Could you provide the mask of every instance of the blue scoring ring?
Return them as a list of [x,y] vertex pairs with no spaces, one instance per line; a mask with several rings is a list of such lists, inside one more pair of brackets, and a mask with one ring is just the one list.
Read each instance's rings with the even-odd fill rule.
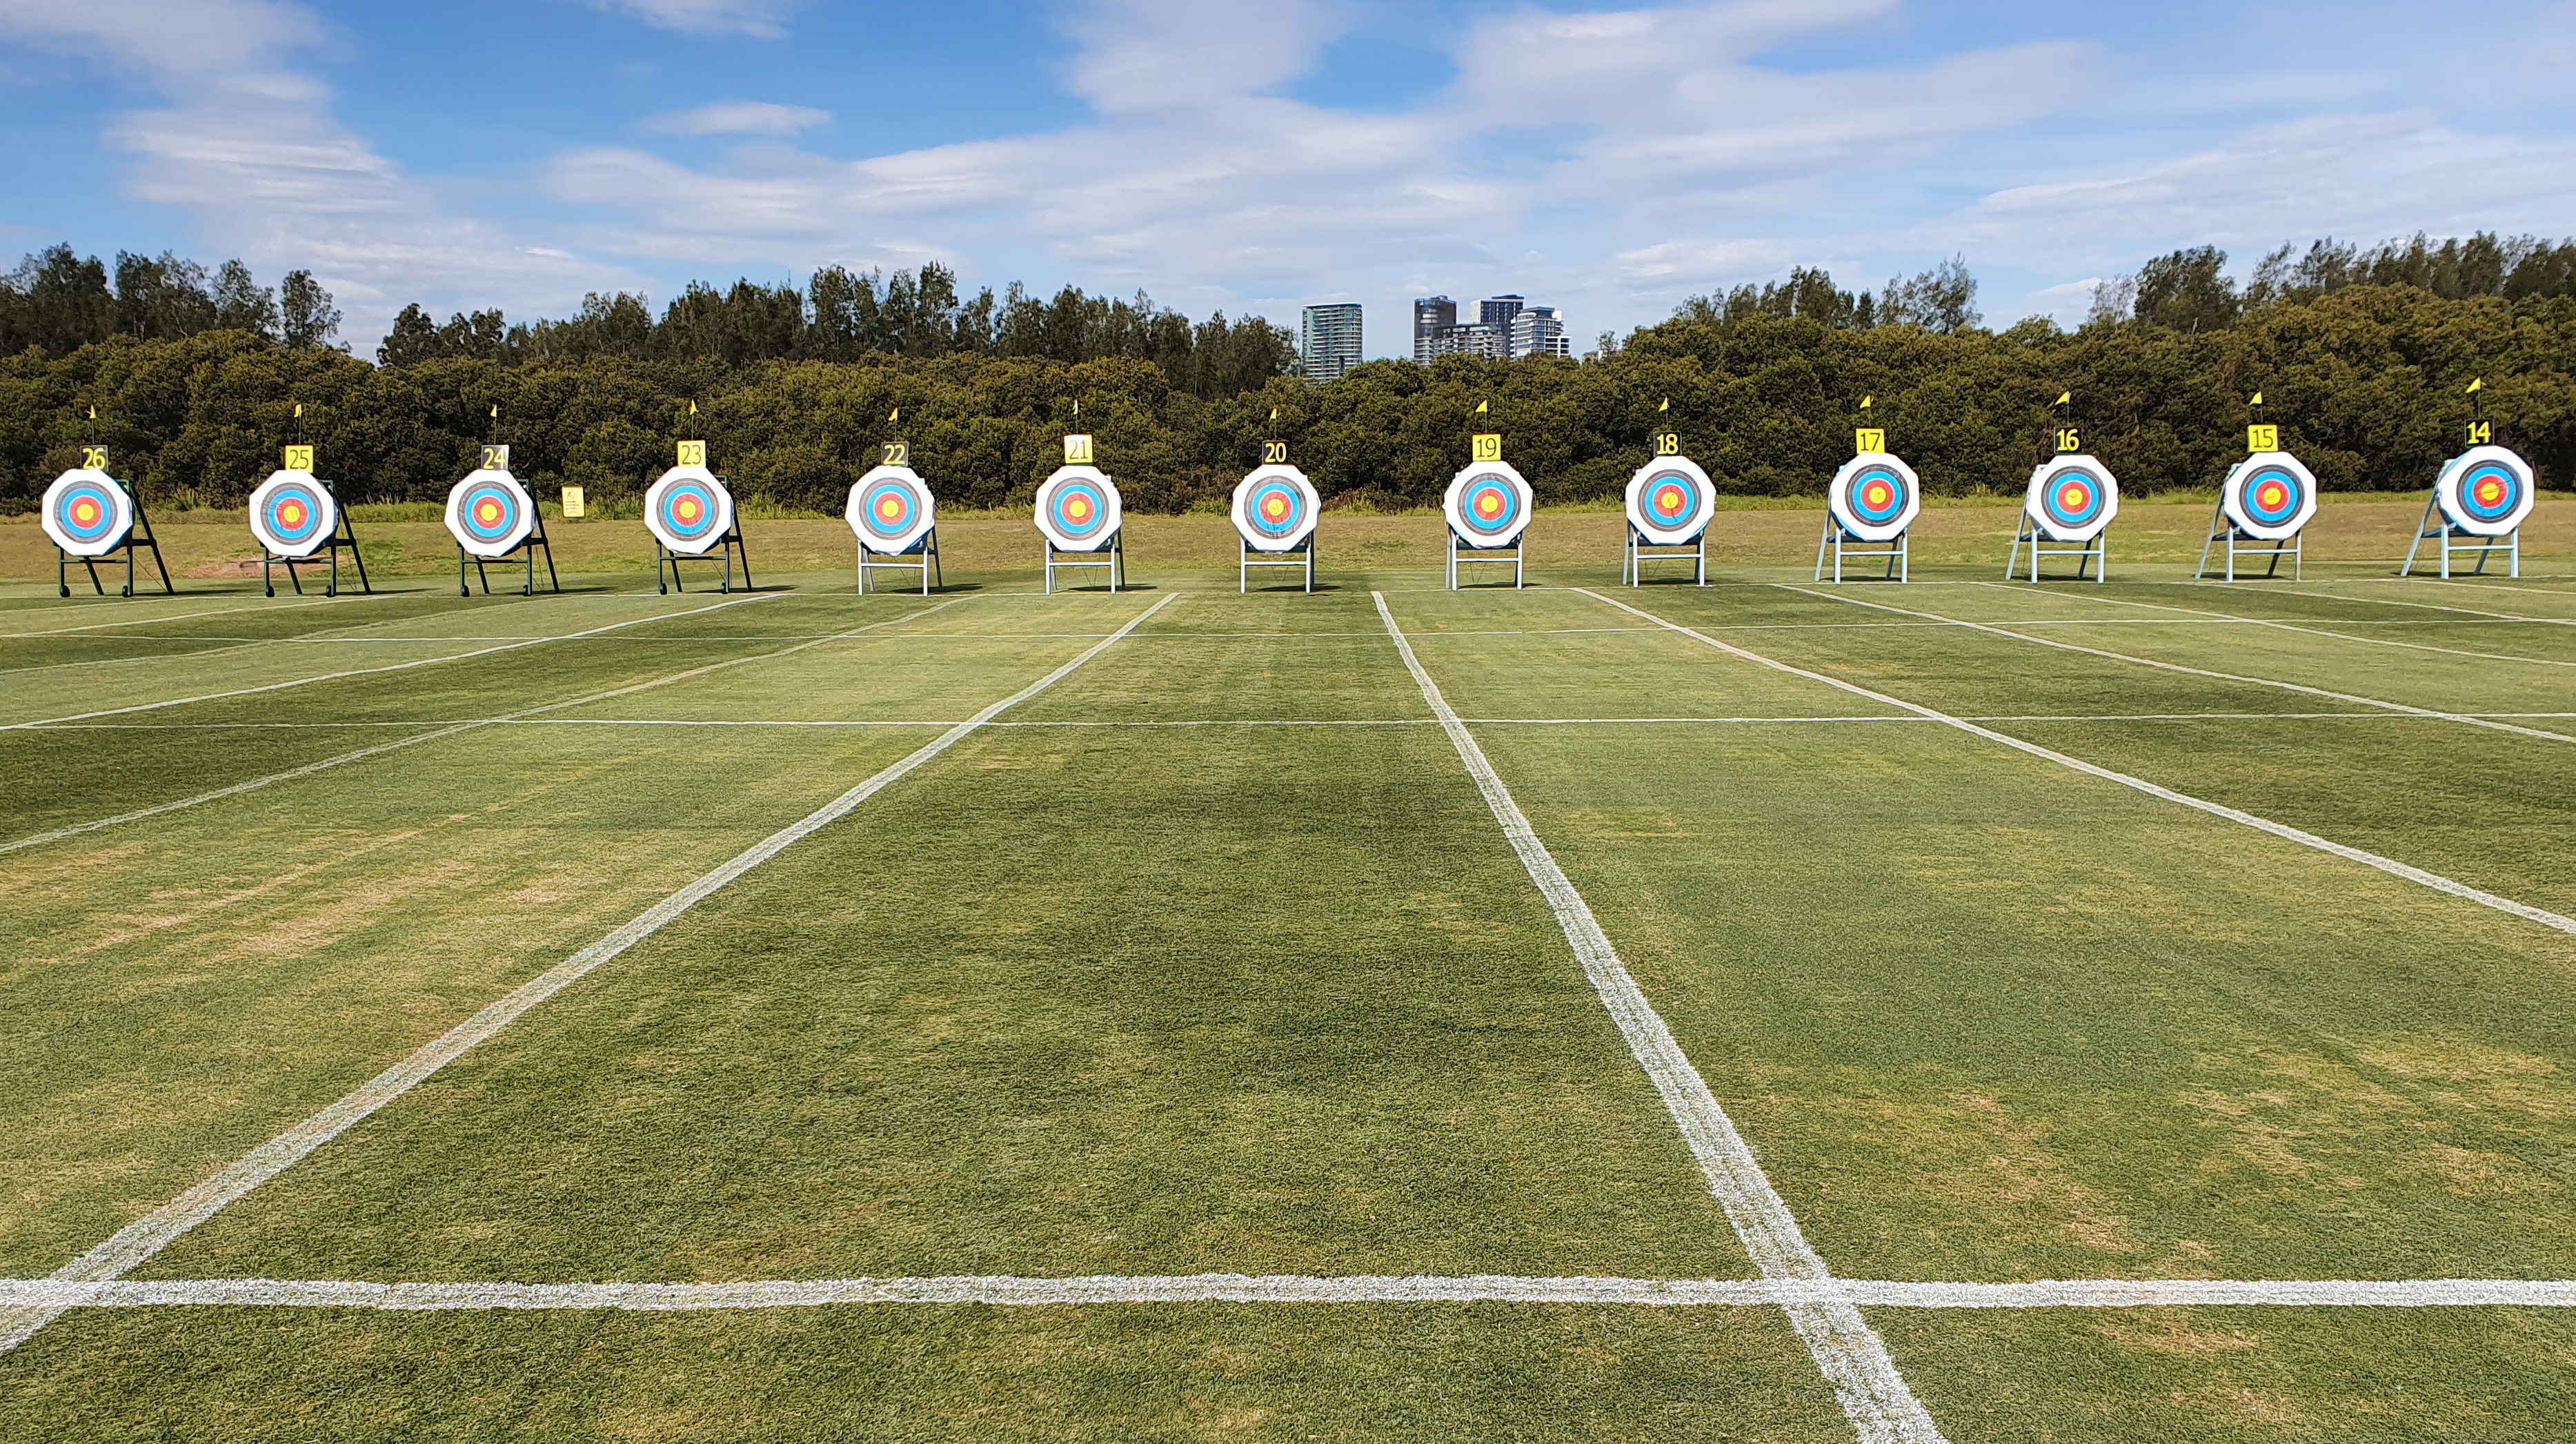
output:
[[[1845,490],[1845,504],[1857,519],[1871,526],[1887,525],[1902,516],[1909,498],[1907,483],[1903,477],[1887,466],[1872,464],[1854,474]],[[1873,482],[1886,485],[1886,497],[1883,505],[1873,505],[1870,500],[1870,489]]]
[[[713,490],[704,483],[693,479],[682,479],[664,490],[659,502],[659,518],[670,534],[689,541],[696,541],[710,534],[718,523],[719,504]],[[679,515],[679,503],[693,498],[698,504],[696,517],[685,520]]]
[[[514,534],[520,522],[520,499],[511,488],[488,481],[474,484],[460,500],[457,511],[461,526],[478,541],[496,545]],[[485,517],[487,500],[494,503],[488,522]]]
[[[55,521],[65,532],[84,544],[100,542],[113,534],[118,518],[117,499],[110,496],[100,483],[84,481],[62,491],[56,500]],[[84,497],[95,503],[96,517],[92,524],[84,526],[75,519],[75,504]]]
[[[327,504],[315,488],[299,482],[285,482],[272,489],[263,504],[263,521],[273,537],[290,545],[302,545],[321,530]],[[301,503],[301,519],[291,523],[284,518],[284,505],[289,502]]]
[[[2296,474],[2278,465],[2267,464],[2252,471],[2239,480],[2239,503],[2248,517],[2262,526],[2284,526],[2297,517],[2305,501],[2305,486]],[[2281,489],[2281,503],[2275,507],[2263,503],[2263,489],[2267,484],[2277,484]]]
[[[1075,478],[1061,484],[1051,493],[1049,504],[1052,521],[1065,536],[1078,540],[1087,540],[1104,530],[1108,511],[1107,500],[1103,492],[1087,479]],[[1085,498],[1089,503],[1087,516],[1078,522],[1067,514],[1067,504],[1075,497]]]
[[[2106,489],[2099,477],[2080,467],[2071,467],[2053,473],[2049,477],[2041,499],[2043,507],[2052,521],[2067,527],[2079,527],[2088,523],[2102,511],[2105,503]],[[2079,508],[2069,510],[2064,495],[2067,491],[2080,486],[2083,501]]]
[[[889,540],[903,536],[913,525],[917,517],[919,504],[914,490],[900,479],[887,477],[867,487],[862,493],[860,507],[863,523],[872,535]],[[885,511],[890,502],[896,505],[891,517]]]
[[[1659,526],[1668,530],[1683,527],[1698,519],[1703,507],[1701,488],[1692,477],[1676,469],[1654,473],[1646,481],[1640,493],[1643,512]],[[1680,504],[1676,508],[1669,504],[1676,501]]]
[[[1462,491],[1458,500],[1462,523],[1471,534],[1481,537],[1504,535],[1516,523],[1521,508],[1518,491],[1499,475],[1474,478]],[[1489,512],[1479,504],[1489,498],[1494,502]]]
[[[1273,478],[1259,483],[1245,498],[1244,513],[1254,528],[1265,536],[1276,539],[1290,535],[1303,523],[1306,513],[1305,497],[1301,490],[1283,479]],[[1278,504],[1274,518],[1272,504],[1275,500]]]
[[[2522,498],[2522,480],[2511,468],[2492,461],[2482,461],[2468,469],[2458,480],[2455,489],[2457,503],[2465,514],[2481,522],[2491,523],[2502,521],[2513,513]],[[2496,503],[2483,504],[2476,493],[2480,483],[2489,479],[2499,483]]]

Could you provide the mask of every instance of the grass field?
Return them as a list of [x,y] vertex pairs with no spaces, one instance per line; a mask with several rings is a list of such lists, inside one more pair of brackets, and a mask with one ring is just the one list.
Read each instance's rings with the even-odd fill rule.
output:
[[1812,586],[1803,566],[1729,564],[1717,586],[1617,588],[1611,549],[1541,567],[1542,588],[1445,592],[1414,550],[1328,554],[1324,593],[1236,595],[1220,570],[1140,559],[1138,591],[1037,596],[1028,569],[957,567],[943,596],[852,596],[845,573],[784,570],[751,596],[653,595],[631,576],[583,573],[565,596],[459,598],[410,575],[378,598],[267,600],[235,580],[127,603],[0,586],[1,941],[0,1439],[2533,1439],[2576,1431],[2576,559],[2543,547],[2518,580],[2398,581],[2384,563],[2326,559],[2298,583],[2193,585],[2173,560],[2122,561],[2111,585],[1998,585],[1999,561],[1918,560],[1916,586]]

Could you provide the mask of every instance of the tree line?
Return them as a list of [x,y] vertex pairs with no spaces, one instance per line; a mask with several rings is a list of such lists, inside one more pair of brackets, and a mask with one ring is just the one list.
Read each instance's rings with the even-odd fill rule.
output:
[[1868,300],[1803,267],[1788,283],[1703,296],[1584,359],[1372,361],[1327,386],[1299,382],[1278,351],[1218,383],[1191,356],[1245,329],[1071,291],[1043,304],[1010,291],[986,314],[931,268],[902,279],[824,271],[802,288],[692,288],[655,319],[632,297],[598,298],[577,317],[522,326],[466,322],[485,340],[367,363],[261,323],[166,336],[125,325],[62,350],[33,345],[0,361],[0,509],[25,510],[85,442],[101,442],[152,504],[237,506],[289,441],[310,441],[351,500],[438,500],[492,440],[536,488],[580,483],[598,500],[631,498],[670,462],[675,439],[701,436],[738,493],[784,506],[837,514],[851,482],[897,437],[951,506],[1020,506],[1060,458],[1060,435],[1085,430],[1137,510],[1217,506],[1275,437],[1336,505],[1434,505],[1475,430],[1494,429],[1546,504],[1614,499],[1667,425],[1730,495],[1813,496],[1848,453],[1856,423],[1881,425],[1935,494],[2017,493],[2061,423],[2074,423],[2132,494],[2213,486],[2240,452],[2247,422],[2270,421],[2330,490],[2424,487],[2472,419],[2486,418],[2557,487],[2576,473],[2576,247],[2482,237],[2361,249],[2320,242],[2235,284],[2216,250],[2175,251],[2104,287],[2093,318],[2073,332],[2037,318],[1994,332],[1977,323],[1973,276],[1955,259]]

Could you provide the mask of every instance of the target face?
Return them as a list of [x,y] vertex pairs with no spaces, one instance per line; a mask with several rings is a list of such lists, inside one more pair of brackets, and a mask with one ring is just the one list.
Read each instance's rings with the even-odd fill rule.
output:
[[1512,546],[1529,522],[1534,502],[1532,489],[1515,468],[1501,461],[1472,463],[1455,475],[1443,497],[1443,511],[1453,531],[1466,545],[1491,548]]
[[881,465],[862,476],[852,489],[844,514],[860,545],[870,552],[889,555],[905,553],[935,526],[935,501],[925,482],[907,466]]
[[1234,491],[1231,506],[1232,521],[1246,544],[1259,552],[1285,552],[1298,546],[1315,530],[1321,497],[1301,470],[1288,464],[1262,466],[1248,474]]
[[45,531],[62,551],[73,556],[97,557],[122,545],[134,524],[133,500],[122,485],[100,469],[72,469],[61,474],[45,491],[40,518]]
[[2443,515],[2459,530],[2480,536],[2502,536],[2516,529],[2532,509],[2535,499],[2530,465],[2516,453],[2501,446],[2480,446],[2448,461],[2436,482],[2436,501]]
[[1106,545],[1119,529],[1122,515],[1120,496],[1114,482],[1097,468],[1086,465],[1067,465],[1052,473],[1040,486],[1036,495],[1035,520],[1038,528],[1058,551],[1089,552]]
[[2106,466],[2087,454],[2058,455],[2033,470],[2026,502],[2026,512],[2050,540],[2065,543],[2087,543],[2102,532],[2116,515],[2118,504],[2117,482]]
[[1902,459],[1886,452],[1864,452],[1845,463],[1828,485],[1828,508],[1837,525],[1850,536],[1866,542],[1888,542],[1905,533],[1920,510],[1920,479]]
[[332,494],[309,471],[277,470],[252,491],[248,505],[250,528],[256,540],[272,555],[302,559],[321,550],[337,529],[338,509]]
[[647,490],[644,509],[647,527],[669,551],[687,555],[703,554],[720,545],[733,528],[734,502],[724,485],[704,466],[680,466],[669,469]]
[[2297,534],[2312,517],[2317,505],[2317,486],[2311,473],[2289,453],[2278,451],[2256,453],[2236,465],[2222,484],[2221,510],[2241,532],[2262,540],[2281,540]]
[[502,556],[520,545],[534,530],[535,506],[528,493],[508,470],[481,469],[469,474],[450,491],[445,518],[447,528],[468,554],[488,559]]
[[1655,457],[1633,474],[1625,493],[1625,509],[1629,525],[1651,545],[1683,545],[1696,540],[1711,520],[1715,503],[1714,487],[1701,468],[1686,457]]

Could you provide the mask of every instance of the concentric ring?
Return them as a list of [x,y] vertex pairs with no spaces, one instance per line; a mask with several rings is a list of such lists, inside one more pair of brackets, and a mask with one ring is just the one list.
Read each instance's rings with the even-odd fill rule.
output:
[[2284,540],[2298,533],[2313,517],[2317,504],[2317,485],[2311,472],[2292,455],[2283,451],[2268,451],[2252,454],[2232,468],[2222,484],[2220,503],[2223,514],[2242,534],[2262,540]]
[[498,469],[482,469],[469,474],[450,491],[445,517],[449,531],[469,554],[487,559],[502,556],[519,546],[534,530],[534,501],[511,473]]
[[329,491],[307,471],[280,470],[273,473],[254,490],[248,502],[249,525],[255,539],[272,555],[295,558],[307,557],[323,549],[338,527],[337,503]]
[[862,476],[852,489],[844,514],[860,544],[871,552],[892,556],[909,550],[936,524],[935,500],[926,484],[908,466],[882,465]]
[[2116,480],[2108,469],[2090,455],[2074,454],[2055,457],[2034,469],[2026,499],[2025,512],[2051,540],[2068,543],[2089,542],[2104,530],[2117,513],[2118,496]]
[[1286,464],[1271,464],[1250,471],[1234,490],[1230,516],[1246,545],[1261,552],[1286,552],[1299,546],[1316,528],[1321,497],[1300,469]]
[[1507,462],[1475,462],[1455,475],[1444,496],[1443,510],[1455,534],[1469,546],[1493,548],[1510,546],[1528,524],[1534,498],[1528,483]]
[[1086,552],[1100,549],[1118,532],[1122,516],[1121,498],[1113,481],[1095,467],[1070,464],[1051,474],[1039,487],[1035,500],[1036,524],[1051,544],[1061,551]]
[[46,490],[40,514],[44,529],[62,551],[73,556],[96,557],[113,550],[124,542],[134,525],[133,500],[120,483],[97,469],[72,469],[61,474]]
[[1651,545],[1685,545],[1697,539],[1712,519],[1716,501],[1714,487],[1698,464],[1683,456],[1654,457],[1632,475],[1625,493],[1625,508],[1630,526]]
[[1919,512],[1921,497],[1920,479],[1901,458],[1880,451],[1856,455],[1839,469],[1827,486],[1828,511],[1846,536],[1869,542],[1890,542],[1906,531]]
[[2530,512],[2536,499],[2530,465],[2521,456],[2504,446],[2476,446],[2447,463],[2436,482],[2436,502],[2447,519],[2459,530],[2475,535],[2502,536],[2516,529]]

